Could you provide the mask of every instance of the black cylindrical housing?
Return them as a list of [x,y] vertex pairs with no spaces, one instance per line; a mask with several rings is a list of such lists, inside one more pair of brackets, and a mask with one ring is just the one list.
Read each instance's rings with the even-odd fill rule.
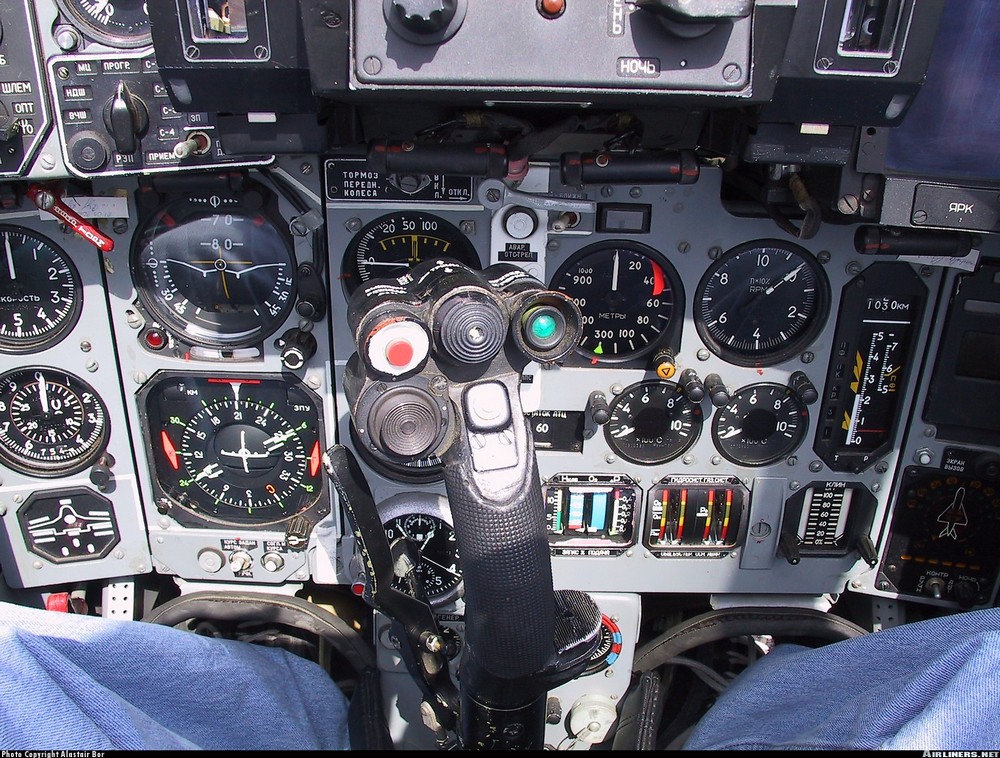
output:
[[369,169],[384,174],[402,173],[407,174],[442,174],[494,178],[498,179],[507,176],[508,160],[505,146],[490,144],[450,144],[392,141],[373,141],[368,145],[367,164]]
[[637,184],[664,183],[693,184],[699,177],[700,171],[696,156],[692,151],[665,150],[661,151],[582,153],[564,153],[561,157],[560,169],[563,183],[569,186],[578,186],[588,184]]

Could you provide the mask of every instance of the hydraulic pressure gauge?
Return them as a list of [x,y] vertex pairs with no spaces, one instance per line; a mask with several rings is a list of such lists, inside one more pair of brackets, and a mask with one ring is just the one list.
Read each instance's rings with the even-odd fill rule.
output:
[[10,226],[0,226],[0,246],[4,264],[0,266],[0,353],[27,353],[50,347],[64,338],[77,322],[82,304],[82,289],[79,274],[69,257],[50,240],[26,229]]
[[708,348],[730,363],[742,366],[770,366],[787,359],[801,350],[813,340],[826,321],[830,302],[829,284],[826,276],[816,259],[802,247],[778,240],[758,240],[737,246],[724,254],[710,266],[698,286],[694,314],[697,330]]

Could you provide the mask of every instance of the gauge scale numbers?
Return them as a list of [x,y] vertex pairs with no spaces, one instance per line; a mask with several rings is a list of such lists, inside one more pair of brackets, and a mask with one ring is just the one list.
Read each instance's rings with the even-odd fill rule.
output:
[[726,361],[743,366],[770,366],[789,358],[810,343],[826,321],[830,299],[828,279],[814,257],[802,247],[775,240],[763,240],[743,244],[725,253],[707,271],[697,289],[695,313],[696,328],[707,346]]
[[0,234],[3,262],[0,266],[0,352],[13,353],[33,352],[56,344],[66,336],[78,320],[82,304],[82,289],[78,272],[71,261],[61,249],[49,240],[28,230],[15,227],[0,226]]
[[610,407],[610,418],[604,429],[607,443],[619,456],[636,463],[650,465],[665,463],[683,454],[696,442],[702,427],[703,414],[700,405],[689,400],[681,387],[673,382],[646,381],[627,387],[615,398]]
[[682,290],[674,268],[655,250],[636,243],[603,242],[586,248],[567,261],[553,277],[551,288],[570,296],[580,309],[583,322],[583,331],[577,352],[595,364],[603,362],[620,363],[645,355],[670,336],[675,314],[683,310]]
[[8,372],[0,376],[0,462],[14,470],[36,477],[54,477],[75,473],[94,463],[105,449],[109,433],[108,413],[97,393],[90,385],[74,375],[51,368],[29,367]]
[[235,347],[256,344],[271,334],[282,324],[294,305],[296,268],[291,240],[275,221],[235,200],[217,198],[218,207],[213,210],[187,200],[168,204],[154,214],[137,237],[132,257],[132,271],[140,301],[162,325],[191,344],[213,347]]
[[299,383],[281,378],[242,378],[181,375],[159,379],[146,391],[147,443],[156,474],[156,483],[166,501],[160,500],[179,521],[263,526],[284,521],[318,504],[324,491],[321,469],[322,422],[317,402]]
[[805,405],[790,387],[778,384],[760,383],[741,388],[732,394],[730,404],[718,410],[714,418],[713,437],[717,448],[722,455],[733,463],[746,466],[763,466],[785,458],[798,448],[808,428],[808,412]]

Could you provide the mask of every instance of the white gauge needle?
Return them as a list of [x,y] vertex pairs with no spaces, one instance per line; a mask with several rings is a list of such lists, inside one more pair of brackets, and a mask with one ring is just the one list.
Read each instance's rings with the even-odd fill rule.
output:
[[249,473],[248,461],[251,459],[265,458],[269,457],[269,453],[255,453],[249,450],[246,445],[246,432],[241,430],[240,435],[240,441],[241,447],[236,451],[230,451],[220,450],[220,454],[240,458],[242,461],[245,473]]
[[210,273],[213,273],[217,270],[213,267],[209,269],[204,269],[200,267],[182,260],[168,258],[166,261],[170,263],[175,263],[194,270],[201,274],[203,277],[207,277]]
[[421,560],[425,562],[433,565],[457,577],[461,576],[460,575],[457,570],[445,566],[431,559],[426,558],[426,556],[421,555]]
[[611,286],[611,291],[617,291],[618,285],[620,263],[619,258],[619,253],[616,251],[613,257],[613,270]]
[[196,482],[204,478],[215,478],[223,474],[222,468],[216,463],[212,463],[206,467],[194,477],[193,481]]
[[284,264],[277,263],[272,264],[260,264],[248,267],[239,271],[232,269],[227,269],[227,272],[233,275],[238,279],[244,274],[248,273],[261,268],[281,267]]
[[39,381],[39,396],[43,412],[48,415],[49,411],[49,407],[47,385],[43,374],[39,373],[37,377]]
[[296,434],[295,430],[290,430],[283,432],[279,432],[264,440],[263,444],[268,451],[273,451],[281,447],[282,445]]
[[720,435],[720,439],[729,439],[738,436],[743,433],[742,427],[738,429],[733,427],[729,427],[726,432]]
[[764,292],[765,295],[770,295],[782,284],[789,281],[793,281],[797,276],[798,272],[806,265],[802,263],[792,271],[786,275],[776,283],[768,287]]
[[93,10],[93,14],[98,15],[103,12],[108,5],[111,0],[96,0],[96,2]]
[[12,252],[10,244],[9,234],[4,235],[4,243],[8,270],[10,278],[13,282],[16,278],[15,270]]

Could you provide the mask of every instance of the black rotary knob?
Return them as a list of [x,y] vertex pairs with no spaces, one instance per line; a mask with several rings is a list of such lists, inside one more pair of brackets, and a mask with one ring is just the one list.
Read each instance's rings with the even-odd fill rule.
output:
[[457,6],[457,0],[391,0],[392,12],[395,18],[404,28],[413,33],[424,35],[436,34],[444,31],[455,17]]

